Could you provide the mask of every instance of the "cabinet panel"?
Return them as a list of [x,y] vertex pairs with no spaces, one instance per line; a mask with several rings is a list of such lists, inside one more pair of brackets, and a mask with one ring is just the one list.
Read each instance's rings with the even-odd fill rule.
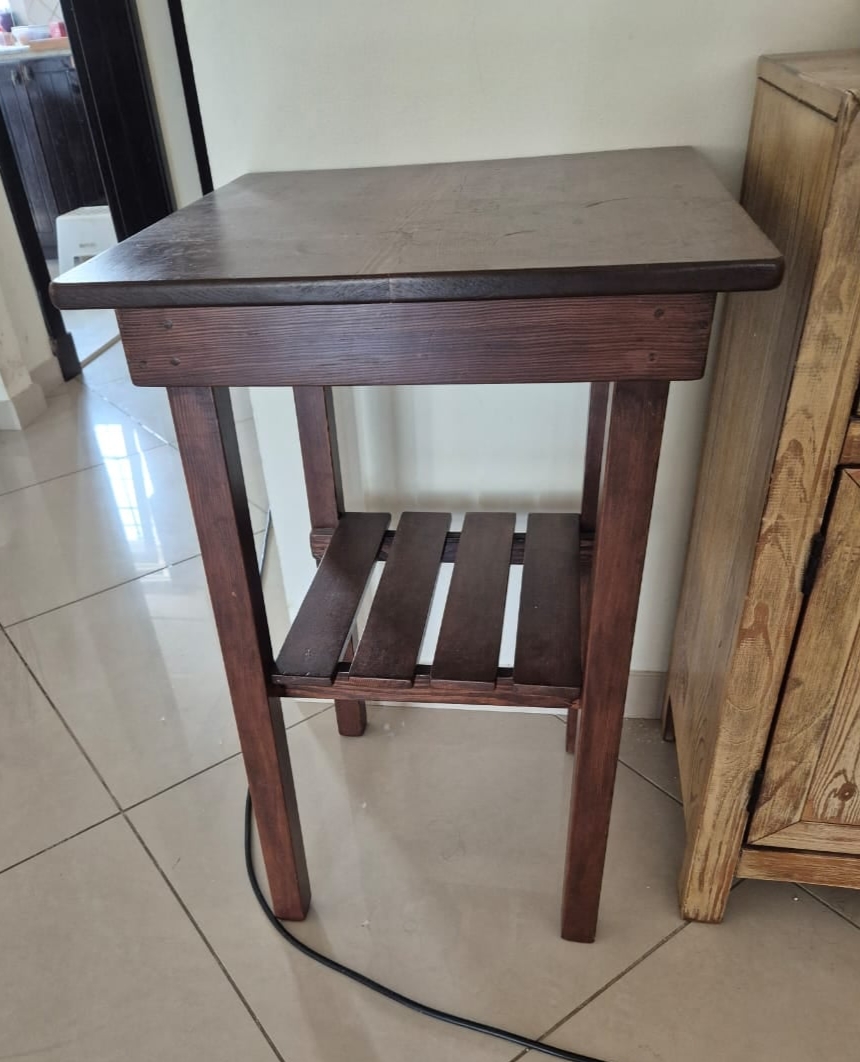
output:
[[750,843],[783,847],[853,852],[860,850],[860,802],[857,798],[857,762],[860,751],[860,515],[860,470],[844,470],[837,475],[837,488],[818,574],[801,624],[778,713],[759,800],[750,824]]
[[853,644],[848,663],[838,695],[803,815],[803,819],[821,823],[840,824],[860,827],[860,633]]
[[[693,832],[702,816],[712,817],[718,849],[733,834],[740,846],[746,786],[757,765],[750,762],[760,723],[756,708],[775,704],[781,678],[780,655],[793,630],[784,620],[785,609],[773,607],[761,621],[740,626],[759,542],[760,526],[819,249],[832,179],[836,126],[820,113],[803,107],[766,83],[758,83],[744,179],[743,206],[785,254],[783,285],[771,292],[728,297],[715,375],[681,600],[676,624],[669,684],[688,829]],[[721,762],[720,727],[726,724],[715,707],[723,703],[739,636],[745,657],[765,649],[768,666],[735,665],[749,680],[742,697],[725,707],[737,729]],[[708,808],[708,788],[714,768],[739,795],[737,802],[721,799]],[[772,535],[782,578],[794,545]],[[787,525],[790,536],[799,538],[804,533],[795,520]],[[808,469],[815,469],[817,455],[809,451]],[[773,578],[763,593],[773,599]],[[806,496],[795,499],[795,509],[806,504]]]
[[27,91],[25,64],[9,63],[0,65],[0,105],[19,167],[36,228],[46,256],[55,257],[56,251],[55,220],[58,210]]
[[81,97],[77,72],[71,68],[70,60],[53,58],[28,63],[27,94],[56,200],[59,214],[81,207],[105,203],[103,187],[97,168],[94,149]]
[[0,106],[11,139],[45,257],[56,257],[55,217],[79,207],[104,203],[106,199],[78,82],[78,75],[69,57],[47,57],[0,65]]

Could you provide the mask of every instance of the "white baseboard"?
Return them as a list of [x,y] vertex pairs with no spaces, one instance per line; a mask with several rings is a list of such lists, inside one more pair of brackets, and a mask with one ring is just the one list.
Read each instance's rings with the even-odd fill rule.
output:
[[27,426],[45,411],[47,405],[44,393],[40,385],[32,381],[25,389],[14,396],[0,401],[0,430],[19,430]]
[[660,718],[662,711],[662,704],[667,676],[665,672],[634,671],[630,673],[625,709],[625,717],[632,718]]
[[45,396],[50,396],[62,388],[64,382],[58,359],[52,356],[34,368],[29,370],[30,379],[41,388]]

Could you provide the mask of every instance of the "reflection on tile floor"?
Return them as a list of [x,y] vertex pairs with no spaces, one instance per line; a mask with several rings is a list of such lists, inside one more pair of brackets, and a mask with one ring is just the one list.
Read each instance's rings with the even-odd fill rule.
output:
[[87,309],[85,310],[67,310],[62,312],[63,321],[67,330],[72,334],[79,359],[85,361],[116,342],[119,332],[115,311],[104,309]]
[[[130,385],[121,346],[114,346],[52,400],[47,414],[24,432],[0,434],[0,765],[0,1056],[95,1062],[160,1058],[308,1062],[468,1059],[508,1062],[517,1050],[405,1012],[309,963],[273,934],[255,906],[243,874],[241,847],[244,778],[165,394]],[[854,1003],[860,968],[860,893],[745,882],[736,889],[723,927],[683,925],[674,895],[684,833],[673,747],[660,742],[657,721],[631,720],[625,725],[598,939],[593,947],[562,943],[556,930],[571,760],[563,752],[564,729],[555,717],[404,709],[373,709],[365,737],[341,740],[326,705],[286,702],[286,713],[314,891],[311,915],[296,931],[320,947],[424,1000],[617,1062],[854,1057],[860,1028]],[[263,527],[266,499],[247,391],[232,397],[256,528]],[[277,645],[288,620],[270,554],[264,583]]]

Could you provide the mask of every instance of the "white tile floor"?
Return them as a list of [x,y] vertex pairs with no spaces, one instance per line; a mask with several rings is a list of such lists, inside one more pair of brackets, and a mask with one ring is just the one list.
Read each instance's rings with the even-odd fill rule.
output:
[[115,311],[102,309],[102,310],[87,309],[63,311],[62,315],[67,330],[72,334],[79,359],[82,363],[95,356],[118,339],[119,333]]
[[[515,1058],[515,1049],[411,1015],[306,961],[273,933],[257,909],[244,878],[241,845],[244,780],[200,561],[163,392],[132,389],[116,346],[52,401],[48,414],[23,433],[0,433],[0,875],[0,1058],[42,1058],[67,1062],[172,1059],[314,1062]],[[431,1003],[617,1062],[855,1058],[860,1037],[860,894],[748,882],[738,885],[722,927],[683,924],[673,890],[684,836],[673,750],[659,741],[655,722],[628,721],[621,755],[598,940],[592,947],[562,943],[557,932],[560,872],[571,765],[556,717],[378,708],[363,739],[339,739],[328,707],[285,704],[314,893],[311,916],[296,932],[332,954]],[[266,500],[246,394],[233,396],[257,528],[262,527]],[[266,581],[273,626],[284,629],[284,605]]]

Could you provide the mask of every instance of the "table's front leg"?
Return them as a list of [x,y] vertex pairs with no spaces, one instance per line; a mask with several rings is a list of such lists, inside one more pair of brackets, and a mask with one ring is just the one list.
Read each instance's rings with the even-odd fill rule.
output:
[[275,913],[282,918],[297,920],[305,917],[310,901],[310,889],[280,700],[268,696],[268,685],[272,667],[272,651],[228,388],[173,387],[168,392],[218,632]]
[[613,391],[608,442],[597,524],[592,575],[592,595],[563,890],[562,937],[588,943],[595,935],[617,761],[641,581],[668,391],[668,381],[615,383]]

